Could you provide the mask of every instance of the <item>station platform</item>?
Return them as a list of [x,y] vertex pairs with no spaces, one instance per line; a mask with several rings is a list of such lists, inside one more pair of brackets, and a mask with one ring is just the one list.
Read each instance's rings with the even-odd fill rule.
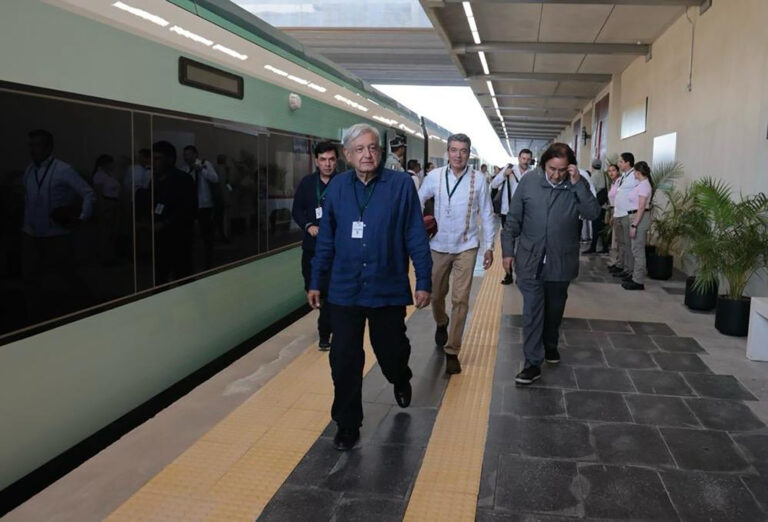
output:
[[724,337],[714,329],[712,315],[689,312],[682,303],[683,280],[648,281],[645,292],[627,292],[607,273],[605,257],[581,257],[581,276],[571,285],[562,332],[561,365],[544,367],[542,381],[524,389],[513,384],[522,358],[521,297],[516,286],[501,286],[500,254],[488,272],[477,271],[461,360],[464,372],[449,378],[444,372],[444,355],[434,347],[431,309],[409,310],[407,325],[412,346],[413,402],[408,409],[399,408],[368,347],[361,440],[353,451],[342,453],[332,448],[334,426],[329,422],[332,386],[326,353],[316,350],[314,313],[307,315],[6,516],[7,522],[112,520],[375,521],[723,520],[768,521],[768,364],[746,360],[746,340]]

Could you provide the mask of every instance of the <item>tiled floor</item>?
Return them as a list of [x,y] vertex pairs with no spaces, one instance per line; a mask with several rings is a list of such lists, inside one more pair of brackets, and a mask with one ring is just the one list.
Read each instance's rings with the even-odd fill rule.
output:
[[517,520],[557,520],[573,518],[624,520],[768,520],[768,428],[745,404],[759,399],[732,375],[716,375],[701,358],[706,350],[693,338],[677,336],[669,324],[650,322],[636,322],[567,318],[562,325],[561,365],[544,367],[542,379],[530,388],[516,386],[513,379],[521,364],[521,316],[509,315],[503,317],[477,516],[478,521]]

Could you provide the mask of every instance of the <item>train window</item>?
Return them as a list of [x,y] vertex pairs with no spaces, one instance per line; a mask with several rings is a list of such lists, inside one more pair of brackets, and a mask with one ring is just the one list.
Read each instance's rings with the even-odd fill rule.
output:
[[274,134],[270,136],[268,155],[268,179],[267,206],[268,228],[268,245],[271,250],[301,240],[304,233],[293,220],[291,214],[294,193],[302,178],[313,171],[312,155],[310,149],[310,140],[306,138]]
[[131,112],[93,105],[75,104],[60,99],[32,96],[0,90],[0,104],[3,116],[0,126],[0,139],[4,152],[0,175],[0,335],[135,293],[131,205],[123,176],[132,161]]
[[244,95],[244,78],[224,71],[189,59],[184,57],[179,57],[179,81],[184,85],[201,89],[239,99],[243,99]]

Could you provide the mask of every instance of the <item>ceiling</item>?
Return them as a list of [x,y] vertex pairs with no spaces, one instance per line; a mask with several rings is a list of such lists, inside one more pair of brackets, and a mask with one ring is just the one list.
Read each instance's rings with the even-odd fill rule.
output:
[[420,0],[436,31],[450,52],[451,60],[468,82],[502,141],[514,156],[520,148],[538,149],[555,138],[589,102],[610,82],[612,74],[620,73],[639,56],[648,56],[653,42],[690,6],[707,8],[711,0],[514,0],[477,0],[470,2],[455,0]]

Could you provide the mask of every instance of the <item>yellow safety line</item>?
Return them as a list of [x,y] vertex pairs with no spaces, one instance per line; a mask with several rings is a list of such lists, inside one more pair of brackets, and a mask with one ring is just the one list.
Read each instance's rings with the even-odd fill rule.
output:
[[503,288],[498,282],[503,276],[500,252],[497,245],[494,266],[486,272],[476,300],[460,356],[463,373],[452,376],[446,390],[406,512],[404,520],[409,522],[448,521],[474,521],[485,445],[501,315]]
[[[327,352],[319,352],[314,343],[277,375],[141,488],[105,520],[114,522],[143,520],[164,521],[252,521],[257,518],[272,497],[329,423],[333,391]],[[366,332],[364,345],[366,356],[364,375],[374,366],[375,360]],[[412,314],[413,308],[409,306],[406,319]],[[414,277],[411,269],[412,288]]]

